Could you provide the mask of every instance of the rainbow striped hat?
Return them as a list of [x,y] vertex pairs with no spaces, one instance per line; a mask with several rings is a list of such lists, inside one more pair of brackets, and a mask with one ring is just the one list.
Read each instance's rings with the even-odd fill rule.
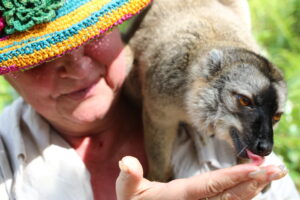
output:
[[4,0],[0,2],[0,74],[3,74],[24,69],[27,69],[64,54],[94,38],[102,35],[113,27],[128,19],[139,12],[151,2],[151,0]]

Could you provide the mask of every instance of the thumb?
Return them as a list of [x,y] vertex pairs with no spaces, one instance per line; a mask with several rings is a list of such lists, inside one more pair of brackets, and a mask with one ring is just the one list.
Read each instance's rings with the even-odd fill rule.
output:
[[116,182],[116,186],[117,198],[119,200],[130,200],[136,193],[137,192],[140,185],[143,180],[143,170],[142,166],[139,161],[135,158],[130,156],[127,156],[122,158],[119,162],[120,172]]

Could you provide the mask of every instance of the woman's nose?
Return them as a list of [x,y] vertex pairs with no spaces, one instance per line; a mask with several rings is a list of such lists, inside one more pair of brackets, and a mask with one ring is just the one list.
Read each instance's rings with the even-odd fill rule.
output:
[[84,55],[84,47],[81,47],[75,50],[74,50],[70,53],[68,53],[61,58],[62,60],[61,65],[58,72],[61,78],[65,78],[80,79],[85,77],[87,73],[89,73],[92,63],[92,61],[90,57]]

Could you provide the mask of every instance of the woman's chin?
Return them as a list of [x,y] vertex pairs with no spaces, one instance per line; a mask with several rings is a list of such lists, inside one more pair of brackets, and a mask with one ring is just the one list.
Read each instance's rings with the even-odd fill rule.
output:
[[92,97],[83,102],[79,104],[73,112],[72,115],[75,118],[79,121],[85,123],[91,123],[94,121],[103,120],[108,114],[113,104],[114,99],[114,95],[112,92],[111,94],[103,96],[99,95],[94,97]]

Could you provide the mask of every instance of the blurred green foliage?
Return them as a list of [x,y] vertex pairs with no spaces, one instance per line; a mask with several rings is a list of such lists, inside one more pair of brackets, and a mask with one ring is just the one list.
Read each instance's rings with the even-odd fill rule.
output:
[[4,107],[11,103],[17,96],[16,92],[14,90],[5,80],[3,76],[0,76],[0,111],[2,111]]
[[272,0],[249,0],[252,17],[253,31],[259,43],[266,51],[267,56],[284,72],[288,87],[288,100],[285,113],[275,132],[275,150],[284,160],[290,172],[290,174],[296,183],[299,190],[300,188],[300,116],[300,0],[288,0],[284,1]]
[[[300,65],[300,38],[300,0],[288,0],[284,1],[274,0],[249,0],[252,17],[253,29],[254,34],[261,46],[265,49],[265,53],[276,65],[282,69],[285,75],[288,85],[289,94],[286,108],[286,112],[283,117],[276,130],[275,137],[275,150],[284,160],[290,172],[290,174],[296,183],[299,190],[300,188],[300,135],[299,131],[300,127]],[[16,97],[16,94],[12,88],[4,81],[3,77],[0,76],[0,111]]]

